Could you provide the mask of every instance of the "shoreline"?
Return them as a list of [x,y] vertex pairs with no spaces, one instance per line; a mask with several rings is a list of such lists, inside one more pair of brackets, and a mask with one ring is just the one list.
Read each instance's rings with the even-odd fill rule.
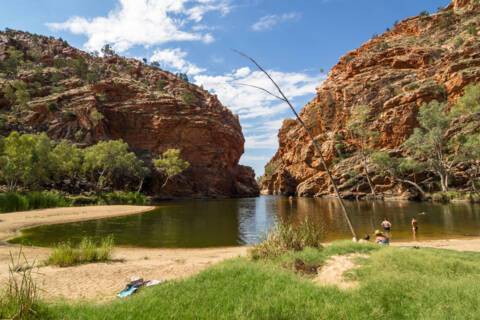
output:
[[[105,303],[116,299],[116,295],[129,281],[131,277],[141,277],[147,280],[179,280],[196,275],[207,268],[228,259],[239,257],[245,257],[250,246],[199,248],[148,248],[115,246],[113,253],[113,260],[106,263],[92,263],[63,268],[52,266],[46,266],[42,263],[48,258],[52,249],[43,247],[23,246],[6,243],[0,246],[0,286],[4,285],[8,278],[10,258],[10,254],[18,254],[21,249],[29,263],[36,261],[34,277],[41,290],[39,295],[46,301],[87,301],[95,303]],[[19,233],[22,229],[40,225],[64,223],[83,221],[145,213],[156,207],[150,206],[93,206],[87,207],[56,208],[4,214],[0,214],[0,241],[4,241]],[[394,247],[417,247],[480,252],[480,237],[474,238],[437,239],[407,242],[403,241],[390,243]]]
[[74,207],[68,207],[44,209],[0,214],[0,242],[9,245],[7,241],[19,235],[21,230],[42,225],[49,225],[85,221],[139,214],[154,210],[155,206],[114,205],[113,205],[109,206],[96,206]]

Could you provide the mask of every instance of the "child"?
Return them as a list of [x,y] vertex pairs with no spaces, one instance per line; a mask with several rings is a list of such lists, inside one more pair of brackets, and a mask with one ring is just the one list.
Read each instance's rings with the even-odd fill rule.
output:
[[383,245],[389,245],[389,238],[383,234],[383,233],[378,230],[375,231],[376,240],[375,238],[375,243]]

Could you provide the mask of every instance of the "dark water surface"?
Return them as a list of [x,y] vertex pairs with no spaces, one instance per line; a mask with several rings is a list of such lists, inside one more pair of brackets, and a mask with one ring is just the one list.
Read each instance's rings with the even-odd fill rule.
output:
[[[113,234],[117,245],[125,246],[187,248],[242,245],[256,243],[280,217],[298,221],[303,220],[307,215],[314,222],[322,226],[325,231],[325,241],[351,238],[336,199],[313,199],[301,198],[290,201],[286,197],[263,196],[258,198],[217,200],[192,200],[166,203],[151,212],[131,216],[73,223],[37,227],[25,230],[20,237],[11,242],[30,244],[41,246],[51,246],[62,241],[78,242],[84,235],[98,238]],[[353,223],[359,235],[374,232],[385,216],[393,223],[392,240],[405,241],[413,240],[410,223],[412,217],[416,216],[419,222],[419,231],[417,235],[418,240],[474,236],[480,236],[480,206],[460,203],[446,205],[427,203],[383,201],[367,202],[346,202],[352,214]]]

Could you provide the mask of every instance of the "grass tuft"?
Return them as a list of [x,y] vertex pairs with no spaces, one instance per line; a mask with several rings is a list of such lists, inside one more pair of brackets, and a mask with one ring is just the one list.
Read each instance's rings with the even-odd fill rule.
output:
[[276,258],[289,251],[301,251],[308,247],[318,249],[322,248],[321,240],[323,239],[323,230],[319,225],[312,223],[307,217],[304,221],[297,225],[284,221],[279,222],[267,235],[265,240],[249,250],[250,257],[254,260]]
[[29,264],[21,248],[17,256],[10,252],[10,259],[8,279],[6,288],[0,292],[0,319],[31,319],[38,315],[37,313],[39,305],[38,296],[38,289],[32,277],[32,273],[35,266],[35,262]]
[[111,257],[114,245],[114,241],[113,236],[109,236],[102,239],[98,246],[91,238],[85,237],[81,240],[80,244],[76,247],[72,246],[70,242],[59,243],[53,250],[46,263],[49,265],[54,265],[62,267],[66,267],[84,263],[103,262],[111,260]]

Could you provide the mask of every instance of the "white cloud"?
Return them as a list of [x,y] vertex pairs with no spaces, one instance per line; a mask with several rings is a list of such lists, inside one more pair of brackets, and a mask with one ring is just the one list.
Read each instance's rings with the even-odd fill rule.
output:
[[[274,87],[261,71],[253,71],[247,67],[243,67],[226,74],[216,76],[199,74],[194,77],[194,82],[198,85],[202,85],[217,95],[222,103],[239,116],[244,130],[246,142],[245,149],[273,149],[278,147],[277,133],[283,122],[289,107],[284,103],[262,91],[242,84],[252,85],[264,88],[272,92],[276,92]],[[297,99],[309,97],[315,93],[315,89],[324,78],[324,75],[312,76],[304,73],[275,71],[269,70],[271,75],[277,82],[289,99],[293,102]]]
[[[274,87],[261,71],[252,71],[247,67],[243,67],[226,74],[215,76],[201,74],[194,76],[194,82],[199,85],[203,85],[207,89],[218,95],[223,104],[227,106],[235,113],[239,114],[241,119],[250,119],[277,115],[289,108],[284,103],[260,90],[244,85],[251,85],[264,88],[272,92],[276,92]],[[324,77],[320,76],[313,76],[303,73],[274,71],[270,70],[269,72],[290,99],[294,99],[315,93],[315,89]]]
[[152,56],[150,57],[150,61],[159,62],[163,68],[172,68],[178,71],[191,75],[195,75],[205,71],[205,70],[186,60],[187,52],[184,51],[178,48],[173,49],[155,50]]
[[214,41],[214,37],[208,32],[204,32],[197,26],[208,12],[216,11],[226,15],[230,10],[230,0],[119,0],[117,8],[111,11],[105,16],[96,17],[90,20],[84,17],[73,17],[64,22],[46,24],[53,30],[67,30],[75,34],[86,35],[88,39],[84,46],[89,50],[99,50],[104,44],[112,44],[115,50],[122,52],[137,45],[142,45],[146,47],[176,41],[201,41],[208,43]]
[[300,18],[300,14],[293,12],[289,13],[285,13],[280,15],[267,15],[262,17],[255,23],[251,26],[251,29],[255,31],[264,31],[273,29],[276,25],[289,21],[291,21],[296,20]]

